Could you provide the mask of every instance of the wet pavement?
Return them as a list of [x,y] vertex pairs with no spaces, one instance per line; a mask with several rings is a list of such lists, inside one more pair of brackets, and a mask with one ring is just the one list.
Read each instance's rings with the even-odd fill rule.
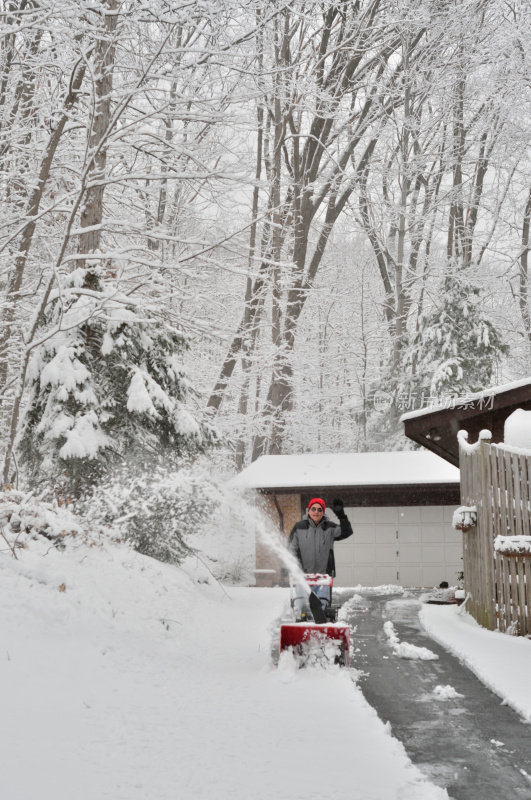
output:
[[[418,617],[419,601],[414,595],[380,596],[367,593],[362,595],[336,591],[335,602],[348,603],[344,612],[352,630],[352,648],[351,665],[363,673],[358,683],[364,695],[383,721],[390,723],[393,735],[402,742],[410,758],[435,784],[446,788],[450,797],[459,800],[531,800],[531,727],[478,680],[471,671],[429,637],[421,628]],[[394,655],[383,627],[386,620],[391,621],[401,642],[427,648],[438,655],[438,660],[405,660]],[[451,686],[461,696],[454,699],[437,699],[434,691],[437,686]]]

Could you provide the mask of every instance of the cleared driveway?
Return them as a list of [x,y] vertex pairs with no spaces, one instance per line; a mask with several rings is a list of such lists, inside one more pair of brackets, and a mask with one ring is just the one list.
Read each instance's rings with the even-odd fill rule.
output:
[[[449,795],[456,800],[531,800],[531,727],[480,682],[475,675],[422,631],[418,618],[419,602],[413,597],[384,597],[368,593],[348,602],[348,621],[353,630],[352,638],[354,650],[353,666],[364,673],[359,684],[367,700],[376,710],[382,720],[390,723],[394,735],[401,740],[413,762],[437,784],[447,789]],[[400,641],[428,649],[438,656],[438,660],[409,660],[394,656],[384,629],[385,621],[391,621]],[[451,687],[459,697],[446,697],[435,687]],[[336,601],[346,602],[353,594],[339,590],[336,594]]]

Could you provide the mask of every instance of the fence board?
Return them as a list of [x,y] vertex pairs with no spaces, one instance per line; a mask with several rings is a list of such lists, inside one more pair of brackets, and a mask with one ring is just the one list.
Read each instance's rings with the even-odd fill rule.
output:
[[510,453],[510,472],[513,479],[514,487],[514,527],[516,535],[522,535],[523,531],[522,516],[522,509],[520,489],[521,484],[519,464],[519,460],[518,455],[514,453]]
[[519,556],[518,563],[519,596],[520,614],[520,633],[524,633],[527,628],[526,584],[525,573],[525,558]]
[[524,560],[524,568],[526,591],[526,630],[521,633],[529,636],[531,633],[531,557],[526,557]]
[[501,495],[499,469],[499,460],[497,456],[497,451],[493,448],[489,448],[489,454],[491,465],[492,493],[492,504],[493,528],[495,533],[500,531],[500,511]]
[[520,632],[521,634],[526,628],[526,594],[525,577],[524,562],[525,560],[522,556],[515,560],[517,561],[518,597],[519,610]]
[[504,623],[503,630],[506,631],[512,621],[511,584],[510,561],[502,556],[502,560],[504,567],[504,579],[505,581],[504,586],[505,592],[504,615]]
[[485,575],[485,603],[489,629],[496,626],[496,592],[494,576],[495,564],[493,543],[496,534],[494,528],[494,520],[492,512],[493,494],[493,472],[490,457],[491,443],[483,440],[480,447],[482,474],[482,502],[485,532],[483,536],[477,538],[483,550],[483,559]]
[[497,575],[498,588],[500,593],[500,602],[498,606],[498,625],[501,631],[505,631],[507,624],[507,606],[509,595],[509,575],[507,571],[507,565],[504,558],[499,557],[496,559],[498,568]]
[[505,463],[505,473],[507,497],[507,523],[509,535],[516,535],[515,524],[514,484],[511,466],[511,454],[507,452],[502,451]]
[[510,610],[509,623],[518,622],[518,606],[517,602],[518,596],[516,569],[516,559],[512,558],[508,558],[509,574],[509,596]]
[[520,615],[519,594],[518,571],[518,558],[510,558],[512,582],[511,589],[511,596],[513,611],[513,617],[517,624],[517,630],[519,633],[521,624]]
[[500,527],[497,533],[504,535],[507,533],[506,527],[507,513],[507,504],[506,481],[505,464],[501,456],[501,454],[498,448],[492,448],[498,465],[499,473],[499,478],[500,496],[499,500],[500,504],[499,508],[500,518]]
[[523,531],[522,529],[523,535],[530,536],[530,527],[529,486],[529,466],[528,459],[523,455],[519,455],[519,467],[522,513]]
[[495,560],[495,575],[497,607],[498,628],[502,630],[502,621],[504,617],[504,608],[505,596],[503,580],[503,562],[497,553]]

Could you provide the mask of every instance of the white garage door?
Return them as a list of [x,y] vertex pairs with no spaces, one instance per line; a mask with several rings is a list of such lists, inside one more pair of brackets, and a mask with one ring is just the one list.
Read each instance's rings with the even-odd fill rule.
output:
[[462,571],[462,534],[451,527],[452,516],[455,506],[427,506],[423,507],[375,507],[367,508],[353,507],[345,509],[354,528],[354,535],[348,539],[335,545],[336,575],[335,585],[342,586],[397,584],[407,587],[437,587],[442,580],[447,580],[451,586],[456,584],[458,572]]

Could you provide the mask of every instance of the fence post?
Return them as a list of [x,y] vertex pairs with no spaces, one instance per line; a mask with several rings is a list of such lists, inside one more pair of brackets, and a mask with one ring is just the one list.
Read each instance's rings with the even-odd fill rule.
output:
[[480,473],[481,491],[479,500],[480,504],[480,515],[478,532],[481,537],[481,554],[484,561],[485,589],[484,603],[485,627],[492,630],[496,629],[496,607],[494,565],[494,539],[492,505],[493,507],[490,454],[491,444],[483,438],[480,442]]

